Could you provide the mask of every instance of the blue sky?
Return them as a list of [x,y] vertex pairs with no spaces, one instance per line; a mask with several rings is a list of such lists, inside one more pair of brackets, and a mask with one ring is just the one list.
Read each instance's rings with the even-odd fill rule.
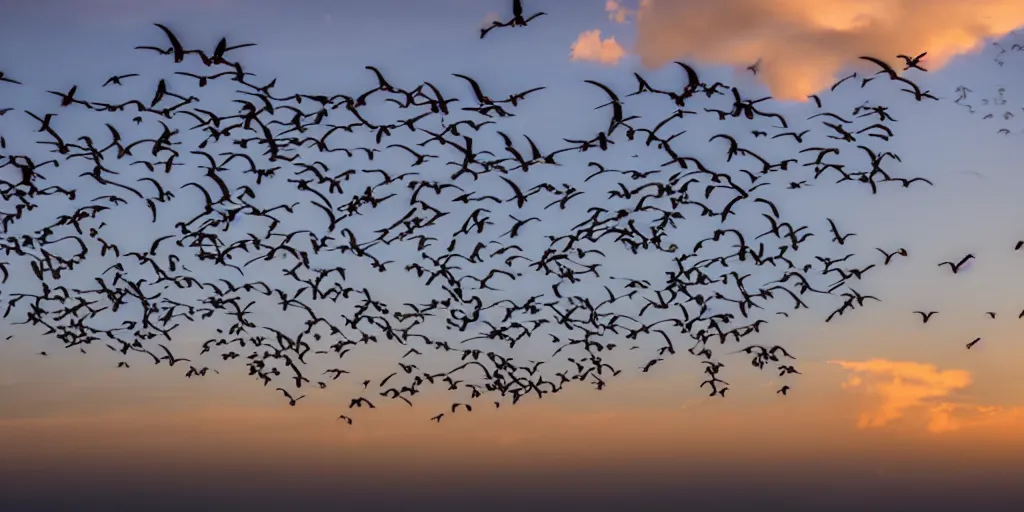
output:
[[[627,43],[634,35],[632,25],[611,23],[598,4],[571,2],[543,6],[550,14],[528,29],[497,31],[481,42],[475,28],[488,13],[506,8],[503,2],[412,3],[395,1],[336,4],[313,2],[287,5],[275,2],[218,2],[171,7],[151,5],[127,7],[115,1],[57,9],[44,3],[14,6],[18,15],[6,18],[0,59],[7,73],[33,86],[17,93],[28,111],[53,112],[55,98],[42,90],[65,90],[77,83],[81,96],[98,98],[130,91],[146,98],[167,60],[132,48],[135,44],[163,44],[163,35],[147,21],[158,20],[175,28],[187,46],[212,46],[222,34],[233,43],[256,41],[260,48],[241,50],[262,84],[278,76],[277,91],[359,92],[373,86],[373,75],[361,66],[375,64],[396,84],[413,84],[425,78],[468,105],[469,87],[449,74],[458,72],[476,77],[492,96],[502,96],[542,84],[548,88],[531,96],[520,113],[500,126],[521,145],[526,132],[547,152],[564,146],[561,140],[589,138],[610,114],[592,107],[607,101],[602,91],[581,81],[591,79],[605,82],[624,95],[635,90],[634,70],[661,88],[680,88],[683,72],[674,65],[647,71],[633,55],[614,66],[568,61],[568,48],[579,32],[596,28]],[[984,263],[972,270],[971,280],[987,280],[991,288],[983,288],[993,306],[1017,307],[1010,292],[995,285],[1011,263],[1012,227],[986,218],[1012,218],[1020,212],[1014,187],[1004,184],[1019,179],[1011,167],[1017,137],[995,137],[991,122],[981,123],[951,103],[954,88],[966,77],[977,95],[1011,82],[1020,67],[997,67],[984,54],[961,57],[940,72],[914,77],[944,100],[919,104],[881,80],[860,91],[851,82],[835,93],[822,93],[826,108],[842,113],[865,101],[890,104],[897,136],[887,146],[904,159],[892,172],[904,176],[924,176],[936,183],[934,188],[885,187],[874,197],[863,188],[818,181],[809,189],[768,191],[791,218],[802,219],[820,235],[810,241],[837,257],[847,253],[824,240],[825,216],[835,219],[844,231],[857,231],[849,252],[857,251],[861,267],[879,260],[875,248],[907,247],[914,257],[868,277],[863,287],[887,298],[893,293],[909,307],[878,307],[897,318],[929,300],[949,301],[949,278],[934,265],[973,250]],[[723,131],[735,134],[740,143],[781,159],[788,149],[748,137],[749,130],[768,126],[767,122],[720,122],[702,115],[697,122],[675,121],[687,134],[680,138],[687,153],[710,162],[721,161],[723,141],[708,142],[708,135]],[[567,154],[561,167],[544,168],[518,178],[525,184],[580,180],[597,153]],[[654,169],[665,160],[663,155],[649,148],[621,143],[598,159],[608,167]],[[722,80],[740,85],[750,98],[768,93],[745,71],[697,64],[706,81]],[[665,261],[621,251],[604,264],[609,274],[648,268],[647,276],[658,276]],[[393,269],[386,275],[373,275],[383,295],[426,300],[427,294],[402,286],[405,276]],[[814,111],[811,104],[782,103],[766,109],[786,114],[796,130],[815,127],[816,120],[801,120]],[[68,109],[59,113],[57,124],[62,131],[96,134],[86,115]],[[656,121],[671,111],[650,100],[631,98],[626,111]],[[118,222],[109,238],[127,239],[148,228],[143,206],[137,218]],[[99,88],[107,76],[132,71],[145,76],[116,91]],[[548,218],[540,229],[561,229],[585,218],[581,202],[574,213]],[[762,232],[760,215],[748,209],[732,221],[740,230]],[[397,150],[377,157],[381,166],[403,166],[408,156]],[[813,318],[797,318],[777,327],[783,333],[820,321],[821,309]],[[863,165],[863,155],[853,147],[837,157],[850,168]],[[711,232],[691,227],[680,232],[682,247]],[[495,219],[511,213],[523,219],[539,212],[532,204],[522,213],[503,207]],[[495,179],[477,193],[509,194]],[[168,78],[173,90],[195,86],[182,76]],[[394,135],[393,142],[419,142],[403,133]],[[167,178],[174,183],[186,182],[183,171]],[[384,215],[395,219],[403,213],[395,206]],[[541,357],[545,348],[527,352],[528,357]],[[533,291],[520,285],[515,290],[528,297]],[[687,226],[713,226],[698,219]],[[524,240],[524,244],[542,243],[540,237]],[[19,134],[7,131],[9,140],[19,141]],[[229,94],[230,85],[211,94]]]
[[[15,93],[23,108],[37,112],[56,111],[55,98],[41,91],[64,90],[77,83],[83,98],[130,93],[146,98],[166,63],[155,55],[131,49],[137,44],[163,44],[163,34],[148,22],[156,19],[175,28],[187,45],[211,47],[222,34],[234,43],[256,41],[260,48],[242,50],[261,83],[279,76],[277,91],[359,92],[372,86],[374,78],[362,65],[375,64],[396,84],[411,84],[427,79],[467,105],[469,88],[450,73],[473,75],[495,97],[544,84],[501,129],[523,144],[522,133],[528,134],[547,152],[563,146],[562,138],[579,139],[593,135],[610,114],[592,108],[607,101],[601,90],[581,82],[589,78],[607,83],[623,95],[634,90],[633,71],[638,71],[659,88],[680,88],[683,72],[674,65],[647,71],[633,55],[614,66],[568,61],[568,47],[581,31],[597,28],[627,44],[634,37],[632,25],[611,23],[599,6],[577,1],[544,7],[550,14],[528,30],[497,31],[481,42],[475,28],[488,13],[506,8],[503,3],[453,2],[432,4],[389,1],[345,4],[222,3],[126,7],[115,2],[58,9],[44,3],[14,6],[18,15],[6,18],[0,59],[6,73],[31,85]],[[970,303],[1004,311],[1013,318],[1020,299],[1003,283],[1007,272],[1013,276],[1015,232],[1011,222],[992,222],[993,218],[1013,219],[1020,213],[1013,160],[1018,151],[1017,136],[996,136],[991,121],[982,122],[951,103],[954,88],[964,80],[981,97],[1019,78],[1019,66],[995,66],[989,52],[957,58],[946,69],[915,77],[944,100],[920,104],[878,80],[862,91],[849,84],[835,93],[822,93],[827,108],[842,113],[865,101],[890,104],[897,136],[887,146],[901,155],[903,163],[886,168],[902,176],[924,176],[936,183],[934,188],[885,187],[874,197],[861,188],[819,181],[805,189],[768,191],[790,217],[802,220],[820,234],[809,242],[837,257],[856,251],[860,267],[880,262],[876,248],[906,247],[914,257],[868,276],[860,290],[884,297],[885,305],[873,308],[883,325],[914,324],[911,309],[964,307],[949,286],[966,286]],[[592,170],[585,163],[597,158],[609,167],[655,169],[665,158],[649,148],[621,144],[605,154],[563,154],[564,166],[543,168],[518,178],[524,183],[578,181]],[[744,147],[768,148],[748,135],[752,123],[720,122],[701,115],[696,122],[680,121],[686,153],[710,162],[722,162],[722,141],[708,142],[709,135],[722,131],[733,132]],[[815,344],[806,334],[819,331],[825,303],[814,314],[772,323],[767,339],[791,338],[795,349],[823,362],[832,352]],[[356,273],[356,282],[373,277],[373,289],[392,300],[427,300],[430,294],[407,285],[407,277],[394,266],[386,275]],[[658,277],[665,261],[620,251],[604,263],[607,274],[634,273]],[[697,65],[706,81],[722,80],[740,85],[751,98],[768,92],[743,70]],[[145,232],[139,247],[148,246],[148,211],[136,205],[138,216],[119,218],[108,238],[129,240]],[[936,267],[937,262],[956,258],[968,252],[978,254],[979,262],[968,277],[954,279]],[[979,313],[964,312],[944,345],[957,354],[960,340],[984,324]],[[97,136],[89,116],[66,108],[58,117],[59,130]],[[766,109],[786,114],[796,130],[817,125],[800,119],[814,112],[811,104],[782,103]],[[826,216],[835,219],[844,231],[857,232],[847,252],[823,240]],[[626,110],[655,121],[669,112],[653,101],[633,97]],[[582,206],[576,212],[547,218],[541,229],[556,231],[584,219]],[[98,87],[108,76],[133,71],[145,76],[117,91]],[[682,247],[708,234],[711,224],[695,220],[679,234]],[[762,232],[760,215],[749,210],[731,221],[741,230]],[[409,157],[398,150],[378,156],[380,166],[404,166]],[[194,343],[207,337],[199,327],[184,326],[178,343]],[[841,351],[865,356],[877,350],[877,343],[867,340]],[[12,114],[2,118],[9,141],[29,140],[5,127],[25,122]],[[851,167],[863,165],[859,151],[846,150],[836,159]],[[499,181],[481,182],[479,193],[510,194]],[[523,213],[503,207],[495,219],[511,213],[523,219],[539,212],[532,202]],[[551,348],[540,342],[540,348],[524,348],[523,358],[542,358]],[[508,293],[527,298],[534,290],[521,283]],[[195,86],[185,78],[171,76],[172,89]],[[774,145],[763,153],[781,158],[788,150]],[[185,171],[167,177],[174,184],[187,182]],[[395,133],[394,142],[419,142],[403,133]],[[403,213],[395,206],[381,214],[395,219]],[[583,289],[597,298],[604,293],[594,284]],[[535,231],[522,244],[544,243]],[[227,95],[231,84],[209,94]],[[394,253],[403,262],[415,254]],[[844,317],[836,323],[860,323]]]

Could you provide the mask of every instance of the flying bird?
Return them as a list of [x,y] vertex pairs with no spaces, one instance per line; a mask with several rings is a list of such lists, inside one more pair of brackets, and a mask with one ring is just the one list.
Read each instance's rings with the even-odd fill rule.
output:
[[938,266],[948,265],[953,273],[957,274],[963,266],[969,261],[975,258],[973,254],[966,254],[959,262],[955,263],[947,261],[938,264]]
[[935,311],[924,312],[922,311],[914,311],[913,313],[921,315],[922,319],[922,323],[927,323],[932,316],[939,312]]

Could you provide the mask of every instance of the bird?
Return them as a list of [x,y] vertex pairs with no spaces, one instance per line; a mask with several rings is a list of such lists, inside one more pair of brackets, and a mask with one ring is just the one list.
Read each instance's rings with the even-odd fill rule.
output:
[[826,219],[829,223],[833,236],[832,241],[836,242],[840,245],[845,245],[845,241],[852,236],[856,236],[856,233],[849,233],[845,235],[841,235],[832,219]]
[[276,390],[281,391],[284,396],[289,400],[289,405],[293,407],[296,406],[298,401],[305,397],[305,395],[300,396],[297,398],[293,398],[291,394],[287,390],[283,388],[276,388]]
[[905,257],[909,256],[908,255],[907,249],[901,248],[894,252],[889,253],[884,250],[880,248],[875,249],[882,253],[885,259],[883,264],[888,265],[894,256],[899,255]]
[[361,407],[365,404],[368,408],[377,408],[374,404],[368,400],[364,398],[360,397],[360,398],[351,399],[350,403],[349,408],[357,407]]
[[140,75],[136,73],[130,73],[132,74],[118,75],[112,76],[103,83],[102,87],[106,87],[108,85],[116,85],[120,86],[123,85],[121,81],[127,78],[136,77]]
[[529,18],[524,18],[522,0],[513,0],[513,17],[512,24],[515,26],[525,26],[532,20],[547,13],[544,12],[539,12],[532,14]]
[[162,30],[168,38],[171,45],[171,50],[175,63],[179,63],[183,62],[186,53],[175,34],[168,28],[164,25],[157,23],[153,24]]
[[786,365],[780,365],[779,368],[780,373],[779,374],[780,377],[789,374],[802,374],[798,371],[792,366]]
[[966,254],[959,262],[955,263],[947,261],[938,264],[938,266],[948,265],[953,273],[957,274],[963,266],[965,264],[969,261],[975,258],[973,254]]
[[981,337],[979,337],[966,344],[966,348],[969,350],[970,349],[976,344],[981,341]]
[[913,313],[921,315],[922,319],[922,323],[927,323],[932,316],[939,312],[935,311],[924,312],[922,311],[914,311]]
[[880,74],[884,73],[888,75],[890,79],[895,80],[898,78],[898,75],[894,69],[890,65],[879,59],[874,57],[868,56],[861,56],[860,59],[868,61],[873,63],[877,65],[881,68]]
[[488,26],[481,28],[480,33],[480,39],[482,39],[493,29],[501,27],[526,27],[530,21],[540,16],[546,15],[546,12],[538,12],[533,14],[528,17],[524,17],[523,10],[522,0],[513,0],[513,7],[512,5],[513,17],[511,20],[504,22],[494,21]]
[[60,107],[66,107],[71,105],[74,103],[80,103],[84,104],[88,107],[88,103],[82,102],[74,98],[78,88],[77,85],[71,87],[66,93],[62,93],[57,91],[46,91],[50,94],[57,96],[61,98],[61,102]]
[[224,64],[227,62],[222,58],[227,52],[243,48],[256,46],[256,43],[246,43],[232,46],[228,46],[227,43],[226,38],[221,38],[209,59],[212,64]]
[[5,73],[2,71],[0,71],[0,82],[9,83],[17,85],[24,85],[20,82],[5,76]]
[[904,71],[914,68],[918,69],[922,71],[928,71],[919,65],[922,58],[926,56],[928,52],[922,52],[922,53],[912,58],[906,55],[901,54],[896,57],[903,59],[906,65],[904,68]]
[[789,390],[790,390],[790,386],[786,385],[783,385],[777,392],[777,393],[781,393],[783,396],[787,395]]
[[166,346],[162,344],[157,345],[164,351],[166,355],[159,358],[157,360],[167,360],[170,367],[179,362],[191,362],[191,359],[179,358],[175,358]]

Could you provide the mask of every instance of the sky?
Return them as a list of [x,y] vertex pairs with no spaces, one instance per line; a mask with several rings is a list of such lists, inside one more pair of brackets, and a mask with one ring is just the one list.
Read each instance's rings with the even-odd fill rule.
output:
[[[600,392],[579,384],[548,398],[448,414],[439,425],[426,419],[451,405],[451,393],[425,391],[412,409],[398,403],[359,414],[351,427],[337,420],[362,380],[387,375],[405,348],[383,348],[347,362],[354,374],[290,407],[276,392],[247,376],[244,365],[203,360],[221,373],[185,380],[181,367],[153,366],[142,355],[126,369],[102,346],[81,353],[26,327],[0,322],[0,510],[80,510],[86,506],[143,506],[148,510],[211,509],[242,505],[258,511],[345,504],[364,510],[389,510],[440,502],[462,511],[499,502],[497,510],[582,505],[594,510],[676,510],[680,503],[738,508],[785,498],[793,510],[905,510],[910,506],[941,510],[968,505],[1008,511],[1023,503],[1024,405],[1019,371],[1024,253],[1012,250],[1024,231],[1016,222],[1024,212],[1019,196],[1023,98],[1014,88],[1024,77],[1024,52],[1009,51],[1024,20],[1024,6],[1012,1],[765,1],[525,2],[527,11],[548,12],[524,29],[495,30],[481,41],[478,28],[511,12],[506,2],[486,0],[335,2],[188,0],[170,3],[93,0],[78,2],[0,0],[0,70],[30,87],[0,89],[0,108],[16,107],[0,121],[10,152],[37,140],[18,111],[58,112],[51,90],[64,91],[77,84],[83,97],[149,97],[156,76],[170,75],[167,60],[131,47],[165,42],[153,22],[170,25],[189,45],[213,47],[219,38],[260,45],[239,51],[259,84],[278,76],[277,91],[361,91],[374,86],[374,76],[362,66],[375,65],[396,84],[430,82],[466,103],[471,91],[451,73],[475,76],[496,98],[544,84],[500,130],[529,135],[548,152],[607,125],[606,96],[583,80],[599,80],[624,95],[636,89],[635,71],[657,87],[680,89],[686,78],[675,59],[693,64],[707,81],[735,83],[750,98],[773,95],[764,108],[821,134],[806,95],[818,92],[827,109],[845,113],[865,101],[889,105],[896,135],[884,145],[903,160],[885,165],[894,175],[927,177],[935,186],[885,187],[877,193],[820,179],[806,188],[769,193],[786,215],[821,233],[810,244],[832,258],[855,252],[855,266],[877,265],[855,288],[883,299],[825,324],[830,302],[787,318],[773,317],[753,343],[785,345],[802,374],[783,378],[729,355],[729,398],[707,398],[699,362],[682,352],[644,373],[636,369],[650,358],[626,354],[615,363],[625,370]],[[856,57],[924,53],[927,71],[906,74],[941,100],[921,103],[880,79],[861,89],[854,81],[829,92],[832,82],[854,71],[872,73]],[[591,159],[620,168],[656,168],[665,158],[646,147],[623,144],[605,155],[566,155],[564,166],[521,178],[526,183],[583,181]],[[701,115],[678,145],[690,155],[721,161],[725,145],[707,138],[722,130],[780,160],[788,150],[748,134],[753,127]],[[391,302],[427,301],[431,297],[403,272],[351,268],[352,280]],[[155,230],[174,231],[169,222],[151,223],[143,205],[111,220],[110,237],[145,249]],[[605,261],[606,275],[660,276],[664,262],[620,250]],[[63,109],[56,118],[61,132],[107,136],[92,114]],[[575,210],[508,213],[546,216],[536,233],[555,233],[585,218],[584,206]],[[186,352],[211,336],[209,325],[182,325],[172,345]],[[672,111],[640,98],[626,98],[629,111],[656,122]],[[856,235],[842,249],[828,243],[826,217]],[[545,338],[516,352],[517,360],[548,358],[552,349]],[[971,252],[978,260],[955,277],[937,264]],[[131,72],[146,76],[116,91],[99,87],[108,76]],[[409,165],[408,154],[382,153],[374,165],[397,170]],[[757,212],[744,211],[735,222],[746,233],[765,229]],[[697,218],[676,242],[685,248],[706,234]],[[910,254],[882,267],[877,247],[890,252],[902,246]],[[504,292],[518,301],[533,293],[526,278]],[[32,281],[24,272],[13,275],[0,299]],[[84,266],[75,279],[89,280],[114,260]],[[835,160],[859,168],[863,155],[844,149]],[[260,314],[279,322],[297,321],[295,316],[269,308]],[[165,178],[182,185],[194,159]],[[230,86],[210,85],[210,101],[228,97]],[[964,85],[975,113],[954,101]],[[941,311],[923,325],[912,310]],[[489,180],[479,193],[510,194]],[[405,212],[398,206],[374,214],[396,219]],[[191,85],[181,77],[168,77],[172,89]],[[72,175],[49,170],[49,181],[56,183]],[[524,239],[524,248],[539,248],[540,235]],[[291,197],[272,189],[268,194],[280,204]],[[206,278],[229,277],[223,270],[205,271]],[[744,68],[762,58],[757,77]],[[271,281],[271,264],[254,270]],[[603,294],[599,286],[583,285],[583,293]],[[775,393],[783,383],[793,386],[787,397]],[[963,345],[978,336],[983,340],[968,352]],[[417,256],[392,249],[395,260]],[[313,212],[297,222],[322,222]],[[455,366],[434,357],[439,368]],[[121,127],[131,119],[112,116]]]

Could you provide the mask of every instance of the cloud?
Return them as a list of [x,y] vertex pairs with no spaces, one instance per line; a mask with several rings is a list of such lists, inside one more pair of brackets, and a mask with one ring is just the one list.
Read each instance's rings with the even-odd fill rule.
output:
[[612,65],[617,64],[627,53],[613,37],[602,39],[600,30],[595,29],[581,33],[570,48],[570,58],[574,61],[589,61]]
[[763,62],[758,74],[777,99],[804,101],[807,95],[829,88],[843,68],[859,62],[858,56],[871,55],[901,63],[895,55],[928,52],[926,68],[932,71],[940,69],[953,57],[980,48],[987,39],[1001,37],[1024,24],[1024,3],[1019,0],[723,0],[707,1],[650,0],[641,3],[637,15],[637,38],[634,51],[646,67],[657,68],[677,59],[712,65],[747,66],[761,58]]
[[884,427],[913,413],[923,413],[926,429],[934,433],[948,432],[964,428],[998,424],[1024,419],[1024,407],[997,407],[950,401],[949,396],[972,385],[972,376],[968,371],[957,369],[941,370],[933,365],[914,362],[874,359],[866,361],[828,361],[852,372],[842,386],[846,390],[862,390],[878,399],[877,406],[861,413],[856,426],[863,429]]
[[929,410],[928,430],[935,433],[940,433],[959,430],[966,428],[989,427],[1010,427],[1019,432],[1021,425],[1024,425],[1024,407],[1014,407],[984,406],[968,404],[943,402]]
[[605,10],[608,14],[610,20],[619,23],[625,23],[633,13],[633,11],[625,7],[615,0],[606,0],[605,6]]
[[652,0],[640,0],[638,4],[638,9],[631,9],[625,6],[619,0],[606,0],[605,5],[605,11],[608,15],[609,20],[618,23],[626,23],[632,18],[638,17],[644,9],[648,7]]

